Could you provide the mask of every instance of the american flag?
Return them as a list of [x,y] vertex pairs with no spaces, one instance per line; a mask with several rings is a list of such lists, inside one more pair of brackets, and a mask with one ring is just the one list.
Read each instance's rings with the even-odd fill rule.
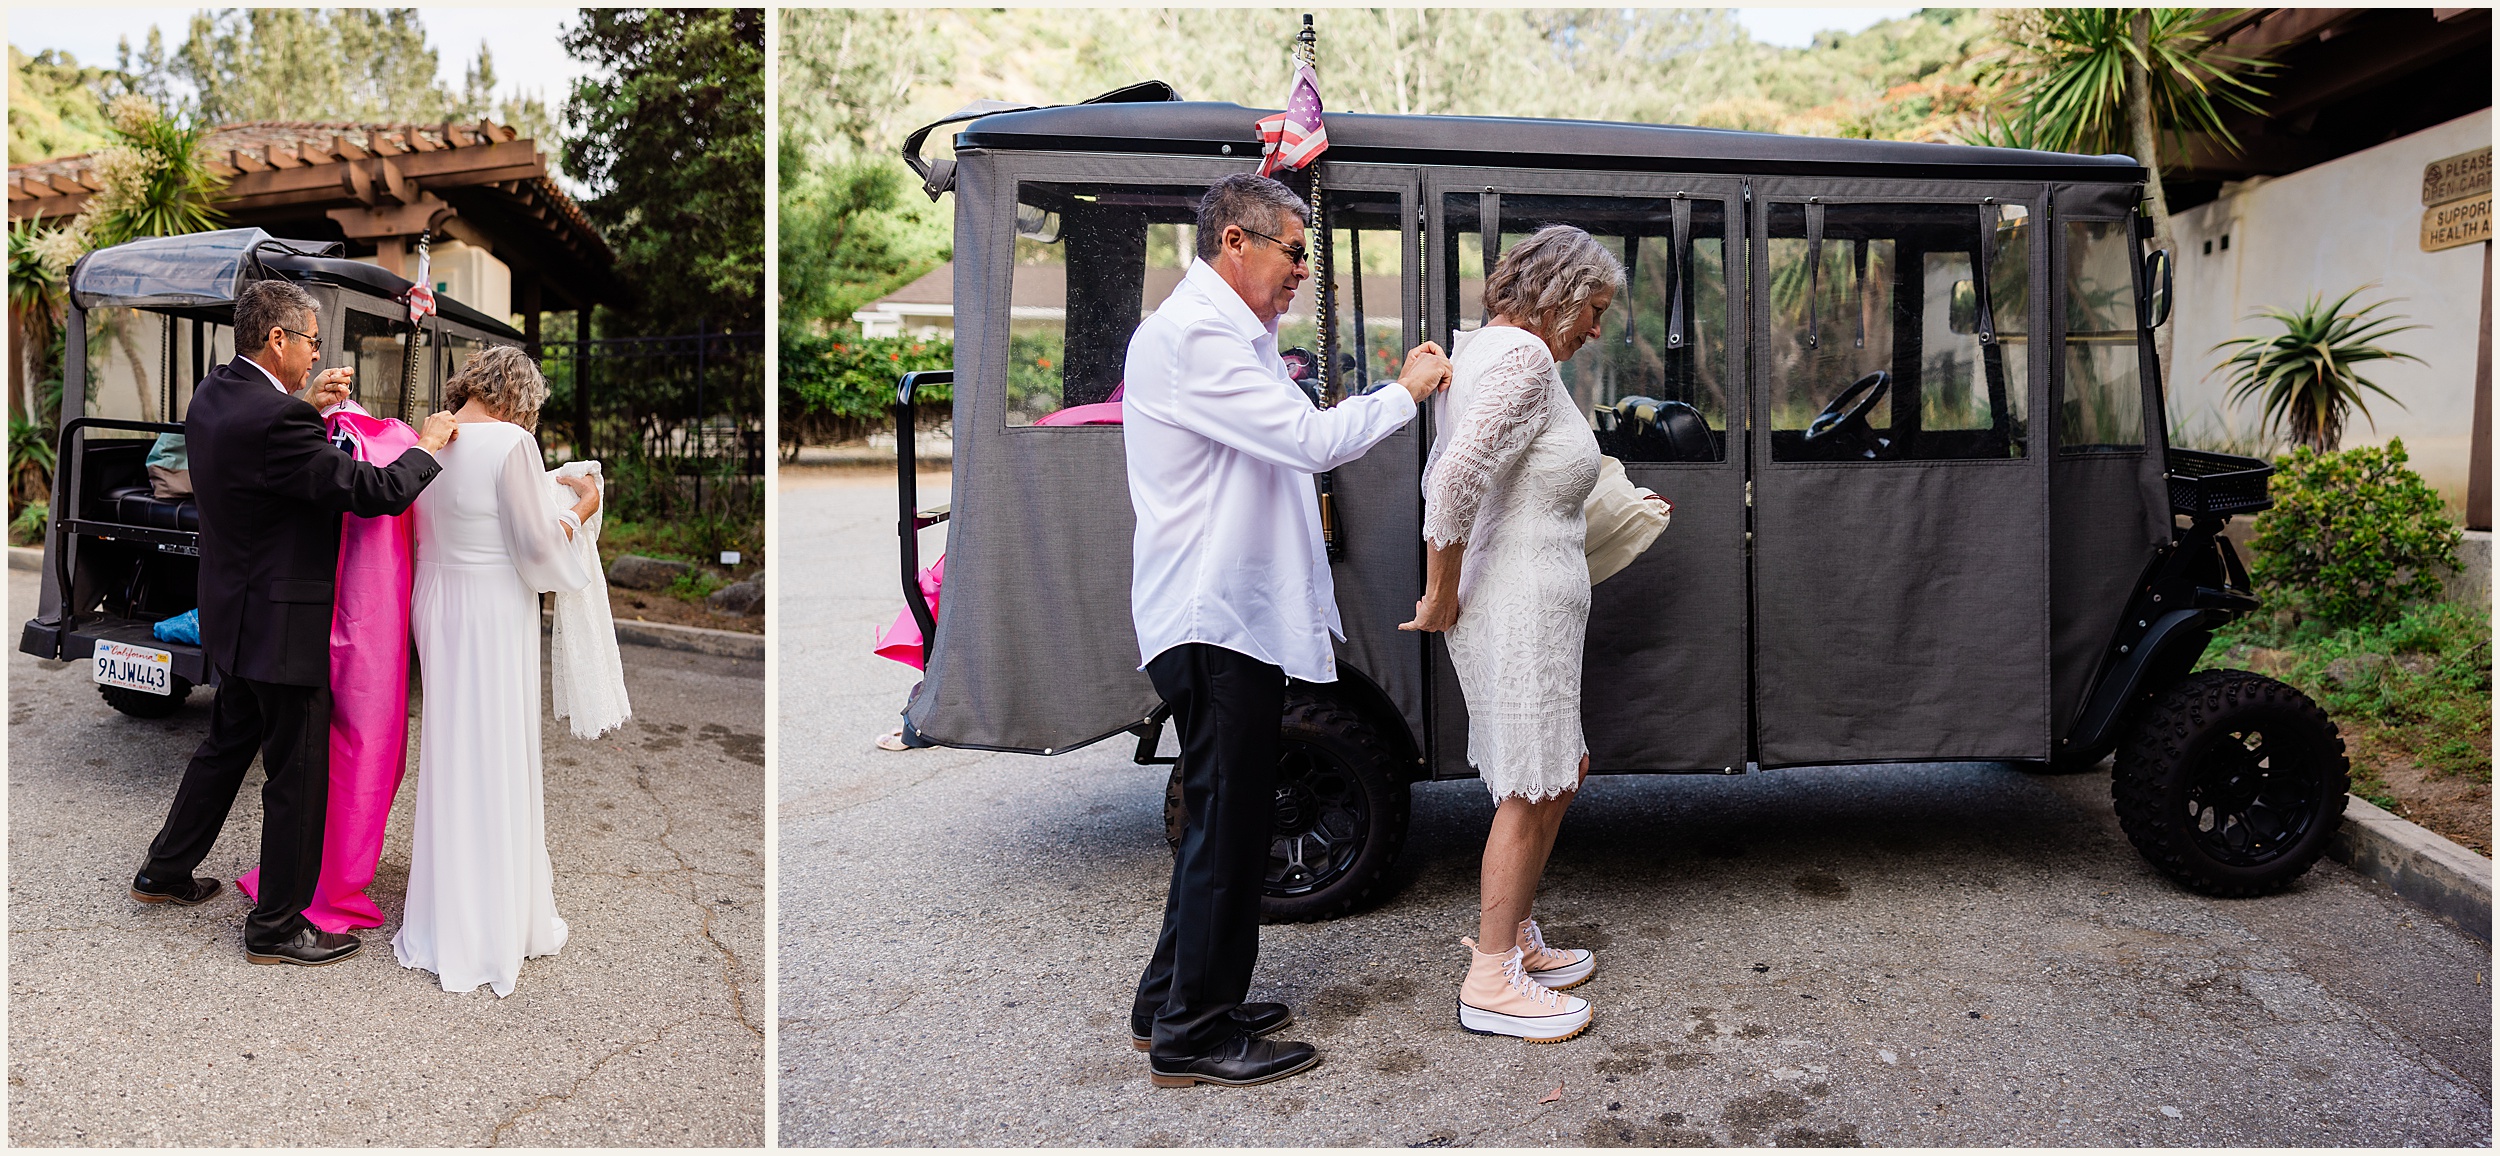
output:
[[1328,147],[1322,104],[1315,73],[1308,63],[1298,64],[1293,88],[1284,112],[1261,119],[1258,126],[1263,144],[1263,157],[1259,175],[1269,176],[1278,168],[1301,169],[1315,161]]
[[424,317],[438,312],[430,280],[430,252],[427,247],[420,246],[419,264],[414,284],[408,292],[407,301],[412,324],[420,323]]

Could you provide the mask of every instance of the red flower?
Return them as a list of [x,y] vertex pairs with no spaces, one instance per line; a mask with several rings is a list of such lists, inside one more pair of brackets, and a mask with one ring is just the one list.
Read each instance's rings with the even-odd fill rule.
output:
[[1048,369],[1052,367],[1052,363],[1047,357],[1042,358],[1037,358],[1036,363],[1037,368]]

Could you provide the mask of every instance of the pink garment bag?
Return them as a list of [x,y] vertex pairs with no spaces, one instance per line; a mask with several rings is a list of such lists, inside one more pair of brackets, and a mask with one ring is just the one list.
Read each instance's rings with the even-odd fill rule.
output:
[[[382,925],[384,914],[364,892],[374,878],[392,804],[406,768],[414,515],[406,513],[374,518],[344,515],[330,640],[333,705],[329,739],[330,779],[321,867],[314,899],[304,914],[315,926],[332,933]],[[326,418],[333,439],[345,434],[358,461],[386,465],[417,444],[417,433],[406,423],[342,409]],[[238,879],[238,887],[257,900],[258,867]]]
[[[891,626],[877,637],[873,653],[918,669],[923,669],[922,650],[923,637],[916,620],[907,607],[899,613]],[[933,621],[938,610],[944,571],[944,558],[942,554],[935,562],[921,571],[917,582],[928,602]]]

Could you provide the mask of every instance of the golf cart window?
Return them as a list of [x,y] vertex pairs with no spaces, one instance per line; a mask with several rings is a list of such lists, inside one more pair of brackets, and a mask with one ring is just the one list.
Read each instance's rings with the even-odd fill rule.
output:
[[1495,214],[1500,237],[1493,259],[1548,225],[1567,224],[1587,230],[1625,263],[1628,284],[1601,319],[1600,337],[1560,366],[1562,380],[1595,428],[1602,451],[1625,462],[1717,461],[1725,458],[1728,355],[1724,202],[1706,199],[1463,193],[1444,197],[1444,240],[1440,248],[1441,288],[1458,332],[1472,331],[1484,324],[1485,224]]
[[1194,216],[1203,187],[1025,182],[1019,185],[1012,279],[1006,409],[1009,426],[1030,426],[1060,410],[1112,401],[1121,384],[1127,344],[1137,324],[1169,295],[1185,272],[1195,244]]
[[2066,224],[2067,257],[2066,292],[2067,329],[2060,397],[2059,449],[2061,453],[2140,452],[2144,443],[2144,417],[2136,294],[2132,270],[2135,242],[2127,221],[2071,221]]
[[[1310,281],[1305,281],[1278,327],[1278,348],[1287,355],[1288,368],[1307,391],[1334,399],[1366,393],[1394,381],[1408,345],[1402,301],[1405,279],[1401,199],[1397,193],[1333,188],[1323,192],[1330,227],[1324,241],[1317,229],[1309,231],[1306,243],[1313,246]],[[1337,365],[1335,374],[1320,374],[1320,359],[1326,352],[1318,326],[1321,303],[1319,276],[1325,266],[1332,290],[1327,303]]]
[[399,319],[351,307],[344,310],[343,331],[333,354],[354,368],[353,395],[356,401],[378,417],[400,416],[401,390],[405,367],[407,324]]
[[[2024,457],[2026,449],[2029,212],[2021,204],[1774,204],[1768,206],[1768,327],[1759,344],[1767,382],[1774,461],[1823,462],[1995,459]],[[1984,277],[1977,275],[1982,227],[1989,231]]]

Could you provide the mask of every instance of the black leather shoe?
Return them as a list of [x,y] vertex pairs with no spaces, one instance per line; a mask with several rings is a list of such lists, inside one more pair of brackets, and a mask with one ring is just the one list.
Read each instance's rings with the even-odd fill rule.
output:
[[288,964],[300,966],[325,966],[357,954],[362,944],[356,936],[322,931],[314,927],[306,926],[287,939],[271,946],[255,947],[247,944],[247,959],[254,964]]
[[187,877],[176,880],[155,880],[143,874],[135,875],[130,887],[130,895],[137,901],[150,904],[172,903],[181,906],[195,906],[215,896],[222,889],[219,880]]
[[[1238,1004],[1229,1014],[1232,1025],[1243,1035],[1251,1037],[1263,1036],[1284,1028],[1293,1022],[1293,1015],[1289,1007],[1282,1003],[1258,1002]],[[1144,1024],[1132,1017],[1132,1044],[1137,1051],[1149,1051],[1151,1044],[1151,1023]]]
[[1301,1042],[1283,1042],[1245,1036],[1237,1037],[1200,1056],[1176,1059],[1150,1058],[1150,1082],[1157,1087],[1185,1087],[1200,1083],[1236,1086],[1256,1085],[1292,1076],[1317,1065],[1321,1059],[1312,1044]]

